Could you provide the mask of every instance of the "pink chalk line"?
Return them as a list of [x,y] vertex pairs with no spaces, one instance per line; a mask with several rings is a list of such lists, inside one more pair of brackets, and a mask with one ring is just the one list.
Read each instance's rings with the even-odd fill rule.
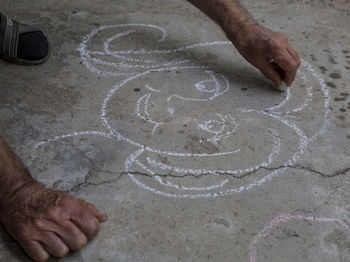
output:
[[347,223],[342,220],[335,218],[323,218],[308,216],[297,215],[287,214],[283,214],[276,218],[275,218],[257,234],[250,246],[249,251],[250,262],[256,262],[256,252],[257,254],[256,248],[258,243],[269,235],[269,231],[270,231],[279,224],[287,221],[293,219],[301,220],[327,223],[330,222],[335,222],[341,225],[350,233],[350,227]]

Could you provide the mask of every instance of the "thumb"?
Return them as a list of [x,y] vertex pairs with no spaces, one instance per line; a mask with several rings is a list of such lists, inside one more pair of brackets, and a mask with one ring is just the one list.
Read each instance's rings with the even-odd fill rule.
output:
[[107,215],[99,212],[96,216],[98,219],[100,223],[102,223],[106,221],[107,221],[108,217]]
[[90,203],[87,203],[88,206],[93,213],[95,217],[99,220],[100,223],[107,221],[108,217],[108,216],[100,212],[95,206]]

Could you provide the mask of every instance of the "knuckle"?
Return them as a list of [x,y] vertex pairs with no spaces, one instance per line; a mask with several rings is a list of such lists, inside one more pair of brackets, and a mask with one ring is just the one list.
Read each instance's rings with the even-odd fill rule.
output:
[[60,223],[61,228],[67,230],[71,230],[71,222],[68,220],[61,220]]
[[291,68],[294,72],[295,71],[298,69],[299,65],[299,63],[294,60],[293,60],[290,62]]
[[284,35],[282,34],[278,34],[279,39],[283,42],[288,42],[288,38]]
[[47,213],[48,217],[53,219],[57,218],[58,214],[57,213],[57,209],[55,207],[51,207],[53,208],[48,209]]
[[62,196],[60,204],[61,202],[62,206],[67,207],[68,207],[72,206],[73,202],[75,205],[76,200],[75,202],[76,199],[72,197],[68,196],[64,196],[66,195]]
[[34,218],[32,222],[32,223],[34,227],[34,228],[39,229],[44,229],[44,224],[42,220],[43,219],[38,218]]
[[281,34],[277,34],[277,36],[273,38],[269,39],[269,45],[273,50],[277,50],[281,49],[287,45],[288,44],[288,40],[287,37]]
[[270,49],[271,47],[273,51],[280,48],[281,46],[280,42],[275,38],[274,39],[270,39],[269,42]]

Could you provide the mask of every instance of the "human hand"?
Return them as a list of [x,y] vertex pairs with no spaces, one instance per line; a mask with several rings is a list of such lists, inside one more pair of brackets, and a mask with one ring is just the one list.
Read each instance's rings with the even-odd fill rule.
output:
[[286,82],[287,86],[290,86],[294,80],[298,69],[301,63],[300,59],[296,51],[289,45],[287,38],[283,35],[272,31],[256,24],[252,25],[249,25],[233,36],[228,35],[229,39],[233,42],[237,49],[246,60],[261,71],[265,76],[273,81],[277,88],[280,86],[282,80]]
[[71,196],[62,191],[55,191],[44,187],[37,183],[33,183],[17,192],[15,197],[4,210],[0,210],[0,221],[8,232],[19,244],[32,259],[36,261],[46,261],[50,256],[61,257],[65,256],[70,250],[77,251],[84,247],[87,243],[88,239],[92,239],[98,232],[100,223],[107,220],[107,216],[101,213],[91,204]]

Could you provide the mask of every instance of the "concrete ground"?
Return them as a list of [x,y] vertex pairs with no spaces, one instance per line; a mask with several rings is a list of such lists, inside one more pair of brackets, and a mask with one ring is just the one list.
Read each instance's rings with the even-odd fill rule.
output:
[[[350,33],[350,1],[246,0],[244,4],[262,25],[287,35],[292,45],[299,53],[303,62],[293,87],[285,93],[274,90],[270,83],[244,61],[228,42],[218,26],[185,1],[116,1],[108,0],[84,1],[80,0],[20,1],[0,0],[1,11],[23,22],[33,24],[46,32],[52,46],[51,56],[47,63],[34,67],[17,66],[0,61],[0,134],[19,156],[37,180],[52,188],[65,190],[75,196],[91,202],[109,215],[109,220],[102,225],[99,235],[80,252],[72,253],[59,261],[133,261],[230,261],[269,262],[303,261],[321,262],[350,261],[350,190],[350,85]],[[4,231],[0,231],[0,261],[31,261]]]

